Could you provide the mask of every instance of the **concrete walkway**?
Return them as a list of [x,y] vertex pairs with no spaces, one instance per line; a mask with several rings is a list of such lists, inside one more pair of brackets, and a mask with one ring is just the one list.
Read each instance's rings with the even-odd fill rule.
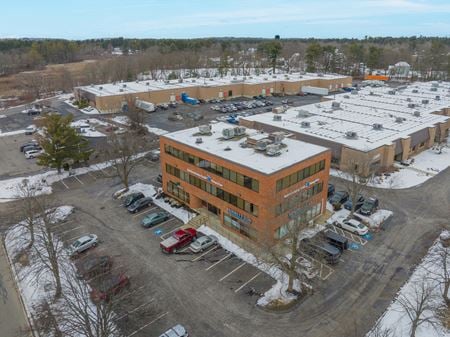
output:
[[0,295],[0,337],[6,337],[31,336],[31,334],[24,332],[28,330],[28,323],[20,301],[14,284],[14,278],[11,273],[4,248],[2,243],[0,243],[0,274],[2,283],[6,291],[6,298],[4,299]]

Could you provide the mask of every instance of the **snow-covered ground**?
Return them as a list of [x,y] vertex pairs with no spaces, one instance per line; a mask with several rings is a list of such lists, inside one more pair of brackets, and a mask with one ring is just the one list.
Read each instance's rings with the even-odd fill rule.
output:
[[8,117],[5,115],[0,115],[0,119]]
[[[19,190],[18,188],[26,179],[30,185],[36,187],[36,195],[51,194],[52,190],[51,184],[69,177],[69,172],[63,172],[59,175],[56,170],[50,170],[46,172],[26,177],[14,178],[0,181],[0,202],[7,202],[19,198]],[[72,170],[72,175],[80,175],[85,174],[88,172],[98,171],[113,165],[113,161],[108,161],[97,164]],[[147,152],[142,152],[135,156],[135,160],[148,154],[148,150]]]
[[25,129],[12,131],[8,132],[2,132],[0,128],[0,137],[15,136],[13,135],[23,134],[25,133]]
[[70,99],[67,99],[63,102],[76,109],[77,109],[84,114],[91,115],[96,115],[101,114],[101,112],[95,108],[90,106],[86,108],[80,109],[79,110],[78,106],[74,105]]
[[[399,299],[406,299],[413,305],[417,303],[417,299],[416,292],[417,286],[426,281],[433,289],[432,304],[438,306],[443,304],[443,300],[440,294],[441,287],[438,280],[434,277],[430,277],[430,273],[438,275],[441,273],[442,264],[436,263],[436,255],[438,255],[440,249],[443,249],[439,240],[437,240],[406,283],[400,290],[391,304],[378,321],[378,326],[383,329],[390,329],[395,337],[409,337],[410,325],[410,321],[404,309],[400,303]],[[417,329],[416,337],[450,337],[450,332],[445,329],[438,319],[436,329],[426,322]],[[432,317],[435,313],[426,310],[422,318]],[[375,337],[375,333],[371,331],[365,337]],[[447,257],[450,258],[450,253]]]
[[71,123],[71,126],[75,128],[80,128],[81,131],[80,134],[85,137],[92,137],[90,138],[99,137],[106,137],[106,135],[96,130],[95,127],[99,125],[102,126],[106,126],[109,124],[107,123],[94,118],[88,118],[90,119],[82,120],[78,120]]
[[[437,149],[428,149],[413,157],[414,161],[408,166],[395,165],[399,171],[373,178],[372,182],[368,186],[382,188],[400,189],[407,188],[419,185],[423,183],[441,171],[450,166],[450,146],[447,146],[442,149],[442,153],[438,154]],[[348,174],[331,168],[330,174],[337,177],[350,180],[351,178]]]
[[[154,199],[154,204],[165,210],[185,223],[189,222],[189,220],[196,216],[194,213],[190,212],[183,208],[176,208],[167,203],[165,203],[163,199]],[[149,184],[137,183],[129,187],[129,191],[122,196],[125,196],[134,192],[141,192],[147,197],[153,197],[157,191],[153,185]]]
[[116,116],[110,119],[114,122],[115,122],[119,124],[126,125],[130,125],[130,119],[126,116]]
[[169,131],[155,127],[149,126],[150,125],[145,125],[145,126],[150,133],[153,133],[157,135],[163,135],[169,133]]
[[[155,127],[145,124],[142,125],[151,133],[153,133],[157,135],[163,135],[169,133],[169,131]],[[113,120],[111,121],[124,125],[130,125],[131,121],[130,120],[127,116],[116,116],[110,119]]]

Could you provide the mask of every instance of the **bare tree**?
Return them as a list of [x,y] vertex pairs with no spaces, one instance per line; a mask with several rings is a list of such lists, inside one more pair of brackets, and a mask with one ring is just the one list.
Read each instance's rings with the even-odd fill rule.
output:
[[39,279],[43,274],[48,272],[52,275],[55,286],[55,291],[54,298],[57,299],[61,297],[62,289],[60,267],[60,263],[65,253],[63,249],[63,242],[59,239],[56,236],[52,229],[57,222],[56,213],[56,208],[51,208],[48,201],[45,197],[38,200],[39,211],[39,225],[36,229],[35,234],[35,240],[34,251],[40,263],[39,263],[34,266],[37,279]]
[[145,113],[143,110],[136,108],[134,104],[135,104],[132,100],[128,100],[127,104],[128,106],[128,110],[126,114],[130,121],[129,128],[133,131],[140,134],[145,134],[146,130],[144,126],[145,117]]
[[435,312],[437,308],[435,302],[436,298],[435,293],[435,289],[431,284],[425,280],[421,280],[412,283],[412,287],[410,291],[403,293],[398,297],[397,301],[400,306],[400,310],[407,316],[411,325],[410,328],[410,337],[415,337],[418,328],[427,324],[435,329],[438,322]]
[[0,275],[0,298],[4,301],[2,302],[6,302],[6,301],[8,297],[8,293],[4,284],[3,278],[1,274]]
[[[380,320],[379,319],[368,335],[370,337],[395,337],[394,332],[389,328],[383,327]],[[354,336],[357,337],[357,335]]]
[[21,202],[20,213],[22,220],[20,223],[28,232],[30,236],[30,240],[26,249],[30,249],[33,247],[35,240],[35,229],[38,222],[38,217],[39,208],[36,196],[36,186],[32,184],[26,179],[24,179],[21,184],[18,185],[18,196]]
[[[59,314],[63,323],[64,335],[69,337],[82,335],[88,337],[109,337],[114,336],[118,333],[118,329],[115,323],[117,317],[114,311],[118,302],[111,298],[107,301],[101,301],[93,302],[90,298],[90,291],[85,281],[76,277],[75,269],[69,267],[65,274],[62,300],[64,304],[62,310]],[[107,282],[107,278],[102,275],[99,282]]]
[[119,177],[126,190],[129,188],[129,177],[132,172],[140,163],[142,159],[137,157],[139,152],[143,149],[142,137],[139,137],[135,132],[127,131],[127,132],[120,134],[111,133],[108,138],[108,147],[105,149],[108,160],[111,162],[114,169],[114,173],[112,176]]

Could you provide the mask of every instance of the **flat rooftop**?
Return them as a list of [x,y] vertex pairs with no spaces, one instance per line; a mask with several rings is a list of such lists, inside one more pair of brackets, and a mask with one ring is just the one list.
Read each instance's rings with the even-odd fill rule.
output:
[[[393,94],[391,88],[366,88],[354,94],[347,93],[329,96],[333,100],[289,109],[281,115],[281,120],[275,120],[272,112],[242,118],[281,128],[287,131],[294,132],[320,138],[362,151],[368,151],[393,142],[428,127],[447,121],[450,117],[433,114],[445,108],[450,108],[450,83],[440,83],[439,91],[430,91],[431,84],[419,83],[397,90]],[[353,137],[349,137],[348,132],[354,132]],[[375,123],[382,126],[378,128],[374,128]],[[425,103],[421,100],[429,100]]]
[[241,76],[236,77],[228,76],[220,78],[192,78],[184,79],[181,83],[179,80],[161,81],[149,80],[126,82],[109,83],[96,85],[82,86],[76,88],[93,94],[97,96],[111,96],[125,94],[154,91],[176,89],[201,86],[206,87],[224,86],[229,85],[243,83],[248,85],[268,83],[280,81],[289,82],[295,82],[319,79],[325,80],[334,79],[347,78],[348,76],[333,74],[301,73],[295,73],[291,74],[263,75]]
[[[288,138],[283,138],[281,152],[278,156],[270,156],[251,147],[242,147],[241,144],[245,143],[248,138],[259,140],[266,138],[270,135],[253,129],[245,128],[245,135],[233,138],[228,140],[224,139],[222,132],[225,129],[233,128],[234,126],[230,124],[221,122],[219,123],[211,124],[211,135],[199,135],[199,127],[186,129],[161,136],[206,153],[265,174],[271,174],[291,166],[329,150],[327,148]],[[198,138],[202,138],[202,143],[196,143]]]

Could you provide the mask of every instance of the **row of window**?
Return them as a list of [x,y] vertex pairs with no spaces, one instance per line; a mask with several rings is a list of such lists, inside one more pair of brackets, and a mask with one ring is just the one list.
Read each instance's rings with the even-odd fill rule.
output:
[[224,225],[225,225],[237,231],[241,234],[250,238],[254,238],[255,236],[254,229],[252,228],[248,225],[244,224],[238,220],[226,214],[224,214]]
[[[313,219],[317,216],[321,214],[322,203],[318,203],[306,210],[303,214],[300,219],[296,220],[291,220],[287,223],[283,225],[276,229],[275,234],[274,233],[276,239],[280,239],[286,236],[294,226],[301,226],[301,224],[304,224]],[[297,232],[299,231],[295,231],[291,230],[291,232]]]
[[298,193],[294,196],[289,198],[283,202],[275,206],[275,211],[276,217],[294,208],[299,207],[300,204],[305,201],[317,194],[321,193],[323,189],[323,183],[322,182],[313,185],[310,189],[306,189]]
[[321,161],[303,169],[293,173],[292,174],[280,179],[276,183],[276,188],[277,192],[278,192],[291,186],[315,174],[320,171],[322,171],[325,167],[325,160],[321,160]]
[[233,182],[239,185],[247,188],[257,192],[259,191],[259,181],[255,179],[221,166],[188,153],[177,149],[169,145],[165,145],[165,152],[171,155],[188,163],[195,165],[200,168]]
[[179,199],[183,201],[189,205],[190,199],[189,193],[188,193],[181,189],[174,183],[172,181],[168,181],[167,186],[168,192],[170,193]]
[[225,201],[230,204],[239,208],[254,216],[258,216],[258,206],[243,199],[235,195],[225,191],[199,178],[172,166],[166,163],[166,172],[182,180],[187,182],[192,185],[197,187],[218,198]]

